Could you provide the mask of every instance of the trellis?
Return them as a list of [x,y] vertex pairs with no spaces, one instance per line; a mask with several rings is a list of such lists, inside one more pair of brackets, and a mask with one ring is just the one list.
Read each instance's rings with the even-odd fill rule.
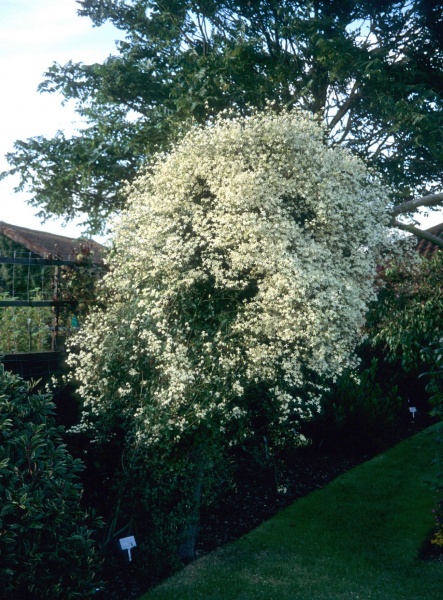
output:
[[[10,266],[9,285],[4,285],[3,296],[7,296],[0,299],[0,309],[9,307],[16,308],[22,307],[37,308],[51,307],[53,314],[53,320],[51,336],[51,350],[59,350],[59,342],[60,311],[62,307],[68,306],[74,309],[77,302],[62,299],[61,276],[61,266],[75,266],[76,261],[54,258],[41,258],[29,251],[13,251],[10,256],[0,255],[0,265]],[[37,295],[35,289],[31,289],[31,283],[34,279],[31,275],[31,271],[36,268],[41,270],[42,280],[41,289]],[[51,275],[47,286],[44,282],[44,269],[49,267]],[[26,350],[31,350],[31,334],[29,331],[29,346]],[[18,293],[18,280],[22,289]],[[17,273],[17,269],[22,269],[19,277]],[[28,318],[28,330],[30,325]]]

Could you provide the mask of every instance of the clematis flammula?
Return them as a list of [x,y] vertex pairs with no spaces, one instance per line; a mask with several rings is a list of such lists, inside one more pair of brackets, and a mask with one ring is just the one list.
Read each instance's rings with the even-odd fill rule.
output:
[[133,432],[138,444],[165,450],[181,444],[207,458],[211,448],[234,443],[243,437],[274,430],[297,432],[296,424],[317,410],[323,387],[353,363],[352,352],[359,338],[368,302],[373,298],[373,283],[378,253],[387,236],[386,193],[362,162],[342,149],[328,147],[324,130],[310,117],[298,110],[276,115],[271,110],[246,118],[220,118],[207,126],[193,128],[169,154],[159,155],[128,191],[128,208],[114,226],[113,248],[101,294],[107,309],[94,311],[75,341],[81,351],[71,358],[85,406],[85,421],[109,427],[117,421]]

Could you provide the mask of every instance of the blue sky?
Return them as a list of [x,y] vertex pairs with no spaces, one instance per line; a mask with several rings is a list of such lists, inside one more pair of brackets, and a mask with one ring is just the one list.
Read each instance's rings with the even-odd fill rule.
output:
[[[121,39],[124,35],[109,24],[95,29],[88,18],[76,16],[78,6],[74,0],[0,0],[0,172],[9,167],[4,157],[5,153],[12,150],[14,141],[40,135],[52,136],[60,129],[68,134],[74,132],[79,122],[72,105],[61,106],[61,98],[55,94],[37,94],[37,86],[42,81],[44,72],[54,61],[64,64],[70,60],[88,63],[101,61],[115,50],[115,39]],[[63,228],[61,220],[50,220],[43,226],[35,214],[38,210],[27,204],[28,195],[24,193],[14,193],[13,189],[17,181],[10,177],[0,182],[0,220],[6,222],[75,237],[81,235],[81,228],[72,223]],[[422,224],[427,228],[443,221],[443,214],[434,213]]]

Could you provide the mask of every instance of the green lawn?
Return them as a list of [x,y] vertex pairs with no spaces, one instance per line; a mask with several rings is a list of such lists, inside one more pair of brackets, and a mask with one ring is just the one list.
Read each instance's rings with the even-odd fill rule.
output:
[[419,550],[433,525],[432,509],[436,498],[430,485],[435,473],[434,460],[442,445],[436,442],[437,432],[443,424],[439,424],[401,443],[392,449],[342,475],[323,489],[299,500],[244,537],[196,561],[145,595],[141,600],[331,600],[335,599],[420,600],[441,600],[443,596],[443,567],[442,563],[421,561],[418,557]]

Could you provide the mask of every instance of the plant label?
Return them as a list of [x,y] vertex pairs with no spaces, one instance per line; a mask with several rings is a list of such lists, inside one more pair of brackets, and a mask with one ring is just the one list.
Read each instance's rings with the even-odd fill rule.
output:
[[128,552],[128,556],[130,562],[132,559],[131,554],[131,550],[132,548],[137,546],[134,536],[127,536],[129,537],[122,538],[119,540],[120,546],[122,550],[127,550]]

